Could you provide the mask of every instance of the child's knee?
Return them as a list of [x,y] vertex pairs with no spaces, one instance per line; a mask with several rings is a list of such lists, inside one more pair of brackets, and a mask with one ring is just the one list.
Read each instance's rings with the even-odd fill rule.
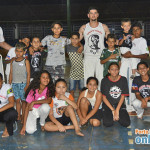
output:
[[96,127],[100,126],[101,122],[98,120],[93,119],[91,120],[90,121],[91,125],[95,127]]
[[26,132],[29,134],[32,134],[37,130],[31,127],[27,129],[26,128]]
[[80,104],[84,105],[84,104],[88,103],[88,101],[86,97],[82,97],[80,101]]
[[44,105],[43,103],[40,110],[45,113],[49,113],[50,109],[50,106],[49,105],[45,103]]

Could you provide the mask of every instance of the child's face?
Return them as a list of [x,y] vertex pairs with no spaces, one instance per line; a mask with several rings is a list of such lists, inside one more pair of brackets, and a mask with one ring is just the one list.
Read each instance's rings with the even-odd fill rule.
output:
[[116,77],[119,73],[119,69],[117,65],[111,65],[109,70],[107,71],[109,72],[111,76]]
[[125,31],[123,32],[127,32],[128,33],[131,27],[131,22],[123,22],[121,26],[121,28]]
[[20,49],[16,48],[15,51],[17,59],[18,58],[23,57],[23,56],[25,53],[25,52],[21,47]]
[[79,41],[79,39],[77,35],[73,35],[71,38],[71,44],[74,45],[78,45]]
[[142,29],[139,28],[141,27],[133,27],[132,31],[135,38],[140,38],[141,37]]
[[90,10],[90,12],[88,14],[88,18],[92,21],[96,21],[99,15],[99,14],[96,9],[94,9]]
[[95,80],[90,80],[88,84],[87,85],[88,90],[92,92],[94,92],[98,87],[98,86]]
[[138,67],[138,71],[141,76],[144,76],[148,74],[149,68],[147,68],[144,64],[140,64]]
[[40,79],[40,84],[46,86],[49,84],[50,80],[49,75],[46,73],[42,73]]
[[114,38],[107,38],[109,39],[105,42],[108,44],[108,49],[114,49],[115,45],[116,42]]
[[22,42],[28,47],[29,47],[30,41],[30,39],[28,38],[24,38],[20,41]]
[[38,39],[40,38],[33,38],[31,45],[33,46],[33,48],[37,50],[37,48],[38,50],[41,44],[40,40]]
[[56,35],[60,35],[60,34],[63,29],[59,24],[55,24],[53,28],[52,29],[52,30],[55,36]]
[[67,88],[66,83],[60,81],[60,82],[57,83],[55,89],[57,94],[61,94],[64,95],[67,90]]

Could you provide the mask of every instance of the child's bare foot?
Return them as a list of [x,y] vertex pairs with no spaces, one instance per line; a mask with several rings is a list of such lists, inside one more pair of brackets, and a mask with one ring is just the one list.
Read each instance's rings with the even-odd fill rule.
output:
[[5,128],[5,129],[2,135],[2,138],[7,137],[9,137],[9,134],[6,127]]
[[44,131],[45,131],[44,128],[44,126],[41,126],[41,130]]
[[76,135],[83,136],[85,135],[81,132],[79,131],[81,130],[79,130],[75,131]]

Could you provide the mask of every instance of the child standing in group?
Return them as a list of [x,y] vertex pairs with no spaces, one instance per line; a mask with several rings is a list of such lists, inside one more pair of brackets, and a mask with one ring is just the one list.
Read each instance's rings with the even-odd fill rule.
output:
[[24,135],[25,133],[25,131],[30,134],[33,134],[37,129],[37,118],[40,118],[40,121],[41,129],[44,130],[45,120],[49,114],[50,108],[49,104],[51,103],[52,98],[55,94],[55,90],[54,88],[53,81],[48,71],[44,70],[34,78],[30,84],[27,90],[25,95],[27,104],[25,112],[24,121],[23,127],[22,128],[20,134]]
[[74,92],[76,89],[77,84],[78,82],[78,87],[80,91],[81,91],[84,85],[84,77],[83,60],[83,55],[82,51],[77,50],[79,49],[79,43],[80,39],[79,41],[80,36],[78,32],[74,32],[73,34],[72,32],[71,39],[71,44],[67,45],[66,48],[66,52],[68,53],[71,64],[70,74],[69,79],[70,77],[69,83],[69,87],[70,95],[71,93],[74,98]]
[[40,50],[39,47],[40,49],[41,44],[40,39],[37,37],[33,37],[31,41],[32,49],[33,49],[31,53],[31,51],[27,51],[27,53],[28,59],[30,63],[31,77],[30,75],[31,81],[37,74],[37,72],[42,71],[43,67],[43,59],[45,52]]
[[49,35],[44,38],[41,42],[43,46],[47,46],[48,50],[47,58],[46,59],[45,68],[51,75],[53,79],[53,80],[57,80],[59,78],[64,78],[64,65],[66,64],[65,57],[65,45],[69,44],[70,42],[70,40],[64,37],[60,36],[61,33],[63,29],[62,24],[58,22],[54,22],[51,26],[51,29],[53,33],[53,35]]
[[[24,56],[26,49],[26,45],[22,42],[18,42],[15,47],[16,47],[15,51],[16,55],[16,58],[13,60],[12,61],[10,65],[10,69],[9,84],[12,84],[13,92],[14,90],[14,95],[16,102],[16,109],[18,113],[18,120],[21,120],[23,122],[25,107],[26,107],[26,103],[24,95],[29,85],[30,81],[30,66],[29,61],[24,58]],[[22,104],[22,119],[21,116],[21,102]]]
[[[132,34],[130,28],[131,30],[131,23],[130,19],[123,19],[121,22],[121,27],[123,30],[122,36],[120,37],[119,42],[119,43],[121,54],[125,54],[126,52],[131,51],[132,45],[132,41],[134,38],[134,36]],[[136,74],[136,70],[137,64],[138,63],[136,58],[125,58],[123,57],[121,61],[121,63],[124,67],[128,67],[129,66],[125,63],[128,63],[125,61],[129,61],[130,65],[131,65],[132,73],[131,77],[129,78],[133,79],[134,78]],[[123,70],[125,69],[127,68],[123,68]]]
[[101,102],[102,104],[102,95],[100,91],[98,89],[97,91],[98,85],[98,79],[94,77],[89,77],[87,80],[87,89],[82,92],[79,97],[77,103],[78,107],[77,112],[78,115],[80,120],[80,124],[82,125],[86,124],[90,119],[90,124],[93,126],[100,126],[101,121],[102,117]]
[[46,59],[45,68],[51,75],[53,79],[53,80],[57,80],[59,78],[64,78],[64,65],[66,64],[65,55],[65,45],[70,44],[70,40],[65,37],[61,36],[60,35],[63,29],[62,24],[59,22],[55,22],[51,25],[51,29],[53,33],[53,35],[49,35],[44,38],[41,42],[43,46],[47,46],[48,50],[47,58]]
[[129,92],[128,88],[127,79],[124,77],[119,75],[119,67],[118,63],[114,62],[112,62],[109,66],[108,70],[109,74],[108,76],[102,79],[101,86],[101,91],[103,95],[103,103],[102,107],[103,115],[103,122],[104,126],[108,127],[113,125],[113,121],[118,121],[122,126],[127,127],[130,125],[130,120],[129,115],[126,109],[126,107],[124,103],[125,96],[129,96]]
[[[10,62],[14,60],[16,56],[15,49],[15,47],[14,47],[9,50],[5,59],[5,60],[6,65],[7,63],[5,72],[7,79],[7,83],[9,83],[9,79],[10,69]],[[30,38],[25,36],[26,37],[22,37],[19,41],[20,42],[26,43],[25,44],[28,49],[30,42]]]
[[[55,92],[55,97],[53,97],[52,102],[50,105],[51,107],[49,117],[51,121],[46,123],[44,127],[45,130],[48,131],[55,131],[66,132],[66,130],[71,129],[75,129],[75,133],[80,136],[85,136],[80,132],[80,128],[78,124],[77,119],[75,114],[74,109],[77,109],[77,106],[75,102],[74,103],[74,99],[70,93],[66,92],[67,88],[67,84],[65,80],[63,79],[57,79],[55,83],[55,88],[56,94]],[[66,125],[71,122],[72,120],[73,125]]]
[[108,68],[110,64],[110,63],[115,62],[117,62],[119,65],[120,67],[121,62],[120,53],[119,55],[119,51],[116,47],[115,49],[116,38],[114,34],[108,34],[106,43],[108,44],[108,48],[103,50],[101,56],[100,55],[101,64],[103,64],[104,68],[103,74],[104,78],[108,73]]

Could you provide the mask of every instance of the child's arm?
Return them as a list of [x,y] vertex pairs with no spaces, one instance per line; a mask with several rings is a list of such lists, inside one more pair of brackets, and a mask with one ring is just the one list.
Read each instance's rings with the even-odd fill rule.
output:
[[111,33],[110,32],[108,26],[106,24],[102,24],[103,27],[105,32],[105,38],[107,38],[107,35]]
[[46,103],[50,104],[52,100],[52,98],[50,96],[49,98],[41,100],[33,101],[31,102],[29,106],[29,110],[33,110],[32,109],[35,104],[41,104]]
[[26,125],[26,123],[29,111],[29,107],[30,103],[27,103],[24,116],[23,126],[20,132],[21,135],[25,135]]
[[83,49],[84,49],[83,45],[79,42],[79,50],[78,48],[77,53],[82,53]]
[[97,112],[102,101],[102,95],[100,91],[97,91],[96,97],[96,101],[94,107],[89,113],[88,115],[87,113],[86,119],[88,120]]
[[25,85],[24,91],[26,91],[30,83],[30,65],[29,60],[26,60],[26,66],[27,74],[27,78],[26,87]]
[[113,52],[109,57],[105,59],[100,61],[102,63],[100,64],[105,64],[107,62],[111,59],[116,59],[117,54],[113,54]]
[[78,108],[76,103],[68,98],[64,95],[60,94],[62,95],[57,96],[59,97],[57,98],[65,101],[75,109],[77,109]]
[[121,46],[123,44],[124,40],[128,39],[126,38],[128,37],[123,34],[123,38],[119,40],[119,46]]
[[5,65],[6,64],[12,63],[10,62],[15,60],[15,57],[11,58],[13,59],[7,60],[8,59],[4,60]]
[[50,109],[49,117],[51,121],[55,124],[56,124],[56,125],[58,128],[60,132],[66,132],[66,130],[64,126],[58,121],[57,120],[54,116],[53,113],[53,108]]
[[134,58],[147,59],[149,55],[147,53],[139,55],[134,55],[129,51],[126,53],[121,55],[125,58]]
[[83,35],[86,25],[82,25],[79,30],[80,38],[80,42],[83,38]]
[[9,84],[13,83],[12,82],[12,75],[13,69],[12,62],[14,61],[11,61],[10,68],[9,80]]
[[12,96],[8,98],[9,103],[5,105],[1,108],[0,107],[0,112],[2,112],[10,108],[14,107],[14,96]]

